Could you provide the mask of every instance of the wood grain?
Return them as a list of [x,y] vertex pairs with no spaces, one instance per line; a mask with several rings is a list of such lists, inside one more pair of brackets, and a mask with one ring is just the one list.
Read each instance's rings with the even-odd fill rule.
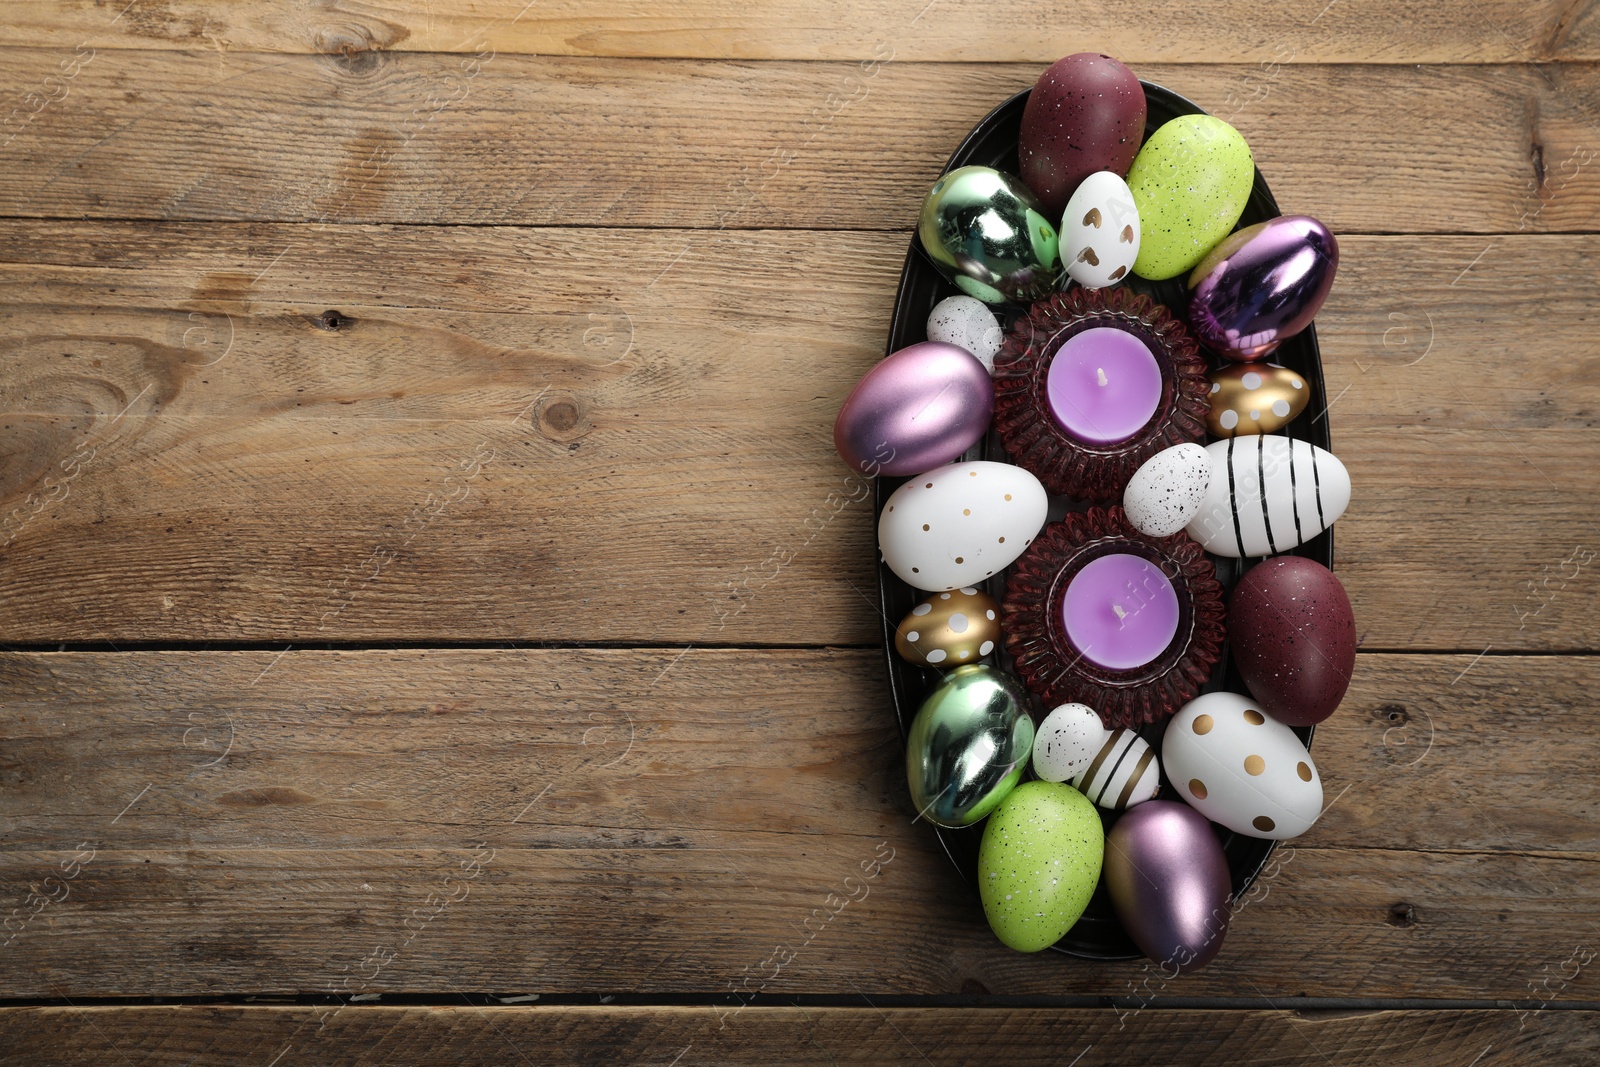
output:
[[94,0],[11,0],[6,14],[10,41],[43,48],[86,39],[98,48],[170,48],[201,51],[337,52],[374,50],[461,51],[487,42],[503,53],[788,59],[862,58],[886,40],[917,60],[1031,60],[1043,63],[1079,51],[1106,51],[1130,63],[1257,61],[1287,54],[1335,62],[1449,63],[1597,58],[1596,26],[1590,6],[1549,0],[1520,4],[1499,0],[1450,0],[1398,11],[1376,0],[1310,0],[1262,5],[1233,0],[1156,13],[1127,0],[1076,6],[1069,17],[1044,0],[980,7],[950,3],[849,3],[833,0],[803,5],[696,0],[667,7],[642,0],[605,4],[587,0],[489,0],[458,9],[393,0],[331,5],[295,0],[183,0],[104,3]]
[[[1037,79],[1038,65],[685,62],[500,56],[484,61],[454,56],[365,53],[357,57],[105,50],[84,63],[45,49],[0,52],[0,103],[20,108],[0,139],[0,216],[746,228],[905,229],[952,149],[992,107]],[[1600,68],[1593,66],[1327,66],[1296,62],[1271,67],[1148,66],[1139,71],[1238,125],[1284,209],[1315,214],[1339,233],[1547,232],[1600,230]],[[65,60],[77,76],[43,88]]]
[[[272,652],[31,653],[0,656],[1,895],[10,964],[0,976],[0,997],[52,997],[431,992],[721,993],[760,973],[768,994],[1021,994],[1115,996],[1416,997],[1592,1002],[1597,894],[1595,740],[1584,710],[1600,669],[1591,658],[1361,656],[1353,691],[1314,745],[1331,808],[1313,832],[1285,848],[1239,907],[1220,958],[1202,973],[1171,983],[1143,964],[1102,964],[1006,951],[904,796],[902,752],[875,653],[636,650]],[[793,950],[793,964],[774,977],[760,967],[778,947]]]
[[[0,222],[0,335],[12,356],[0,371],[0,627],[10,641],[401,640],[824,644],[876,642],[870,508],[831,450],[830,424],[849,387],[880,354],[905,235],[556,229],[370,227],[329,232],[306,226],[12,221]],[[1595,649],[1600,621],[1581,608],[1594,580],[1595,525],[1574,503],[1600,493],[1599,377],[1590,365],[1593,236],[1347,237],[1339,284],[1319,320],[1336,448],[1355,479],[1355,502],[1337,529],[1338,567],[1370,649]],[[1506,287],[1504,277],[1546,277],[1537,292]]]
[[396,1007],[371,1005],[347,1008],[318,1028],[325,1009],[298,1007],[185,1007],[9,1008],[0,1010],[0,1064],[48,1067],[93,1061],[112,1050],[126,1063],[177,1062],[203,1067],[283,1054],[282,1064],[394,1065],[617,1062],[667,1064],[678,1054],[686,1064],[762,1067],[773,1064],[903,1064],[1004,1062],[1026,1067],[1074,1062],[1084,1067],[1131,1063],[1212,1062],[1221,1057],[1241,1067],[1386,1067],[1397,1062],[1422,1067],[1503,1067],[1533,1063],[1557,1067],[1591,1063],[1600,1050],[1594,1013],[1571,1011],[1522,1015],[1513,1011],[1149,1011],[1127,1016],[1114,1009],[749,1007],[722,1025],[721,1009],[686,1007]]

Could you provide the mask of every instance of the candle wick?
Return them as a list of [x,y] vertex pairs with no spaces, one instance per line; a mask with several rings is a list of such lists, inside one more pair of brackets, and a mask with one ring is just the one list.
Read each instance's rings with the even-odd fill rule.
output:
[[1102,387],[1108,385],[1108,380],[1103,369],[1104,368],[1097,368],[1097,375],[1098,385]]
[[1127,613],[1120,604],[1113,604],[1112,609],[1119,621],[1125,619],[1127,615]]

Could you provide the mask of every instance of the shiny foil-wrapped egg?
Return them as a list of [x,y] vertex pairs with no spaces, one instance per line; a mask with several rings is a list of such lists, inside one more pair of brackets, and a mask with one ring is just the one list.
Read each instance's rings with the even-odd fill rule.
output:
[[1243,363],[1230,365],[1210,373],[1210,409],[1207,419],[1208,430],[1214,437],[1227,438],[1252,434],[1272,433],[1281,429],[1306,409],[1310,399],[1310,387],[1303,375],[1279,365],[1264,363]]
[[906,660],[916,665],[946,668],[977,662],[992,652],[998,643],[1000,634],[998,605],[993,598],[971,586],[935,594],[916,605],[898,625],[895,642],[896,650]]

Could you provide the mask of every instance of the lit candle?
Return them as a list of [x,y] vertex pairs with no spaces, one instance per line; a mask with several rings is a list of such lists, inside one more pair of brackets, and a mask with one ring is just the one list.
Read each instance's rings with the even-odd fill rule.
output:
[[1171,582],[1150,560],[1131,554],[1110,554],[1089,562],[1070,580],[1061,608],[1066,631],[1073,646],[1090,662],[1109,670],[1129,670],[1143,666],[1164,653],[1176,634],[1179,623],[1179,600]]
[[1095,327],[1073,335],[1058,349],[1048,368],[1046,384],[1050,412],[1063,430],[1079,440],[1095,444],[1112,444],[1136,435],[1154,416],[1162,396],[1162,373],[1155,357],[1140,338],[1115,327]]

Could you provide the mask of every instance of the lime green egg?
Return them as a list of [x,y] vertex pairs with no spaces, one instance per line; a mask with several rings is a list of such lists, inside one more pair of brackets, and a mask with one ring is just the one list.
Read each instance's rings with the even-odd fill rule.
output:
[[1239,132],[1226,122],[1208,115],[1186,115],[1173,119],[1158,129],[1141,148],[1128,175],[1128,185],[1140,215],[1141,237],[1134,273],[1151,280],[1169,279],[1189,271],[1234,228],[1244,210],[1254,181],[1254,164],[1250,149]]
[[1104,830],[1096,807],[1080,792],[1065,784],[1031,780],[1014,788],[991,814],[982,837],[978,860],[981,900],[991,928],[1004,944],[1019,951],[1037,952],[1055,943],[1075,924],[1089,903],[1100,876],[1104,851]]

